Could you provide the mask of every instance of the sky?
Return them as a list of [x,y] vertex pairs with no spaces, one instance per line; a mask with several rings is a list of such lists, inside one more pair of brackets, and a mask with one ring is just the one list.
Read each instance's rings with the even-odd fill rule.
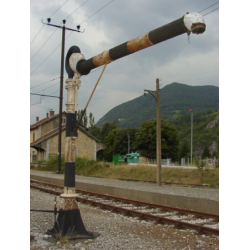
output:
[[[41,23],[47,23],[47,18],[51,17],[51,24],[62,25],[62,20],[66,20],[66,27],[74,29],[80,24],[82,33],[66,31],[65,50],[65,57],[70,47],[74,45],[78,46],[86,59],[90,58],[136,37],[180,18],[188,12],[200,12],[204,17],[207,28],[203,34],[199,35],[191,34],[190,38],[184,34],[132,54],[108,64],[88,107],[87,114],[92,112],[96,122],[110,110],[116,106],[143,95],[144,89],[156,90],[156,78],[159,78],[161,87],[177,82],[194,86],[201,85],[210,85],[219,86],[219,1],[203,0],[205,1],[195,0],[191,1],[181,0],[172,1],[168,0],[128,0],[124,1],[120,0],[48,0],[40,1],[30,0],[30,93],[59,96],[60,80],[61,50],[62,30]],[[52,108],[57,114],[59,111],[59,98],[41,97],[37,95],[30,95],[30,124],[34,123],[37,116],[42,120]],[[78,110],[84,108],[99,77],[103,66],[93,70],[89,75],[80,77],[81,85],[78,91]],[[65,105],[67,93],[65,86],[67,74],[64,68],[63,111],[67,110]]]

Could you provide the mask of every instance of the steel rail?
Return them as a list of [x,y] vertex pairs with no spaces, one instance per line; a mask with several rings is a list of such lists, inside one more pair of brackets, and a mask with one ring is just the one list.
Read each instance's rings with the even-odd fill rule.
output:
[[[158,223],[164,224],[164,223],[173,225],[177,228],[187,228],[196,230],[199,233],[206,233],[215,235],[219,235],[219,229],[212,228],[200,225],[205,223],[193,224],[176,219],[172,219],[159,216],[151,214],[125,208],[92,200],[82,197],[76,197],[77,201],[83,203],[87,203],[93,206],[97,206],[103,209],[107,209],[113,212],[119,212],[126,215],[135,216],[141,219],[147,219],[152,220]],[[160,205],[150,204],[152,203],[138,202],[133,200],[129,200],[116,197],[108,195],[102,195],[98,194],[98,196],[104,197],[109,199],[123,201],[127,203],[131,203],[136,204],[140,206],[145,206],[151,208],[151,207],[155,208],[159,208],[163,210],[167,210],[176,211],[179,213],[189,214],[193,214],[199,217],[207,217],[215,219],[214,221],[219,221],[219,216],[211,214],[206,213],[202,213],[190,210],[185,209],[181,209]],[[45,192],[60,196],[61,192],[47,189],[42,187],[38,187],[31,184],[30,187],[39,189]],[[63,187],[58,185],[31,180],[31,182],[35,182],[39,184],[50,186],[57,188],[61,188]],[[87,192],[80,190],[80,193],[89,194],[95,196],[97,193]],[[79,189],[75,190],[78,191]]]
[[[180,208],[169,206],[156,204],[150,203],[134,200],[122,198],[105,194],[95,193],[96,192],[85,191],[80,189],[76,189],[76,192],[86,195],[90,195],[104,198],[106,199],[120,201],[124,203],[129,203],[137,205],[144,206],[151,208],[159,208],[164,211],[175,211],[179,213],[180,214],[192,214],[196,216],[197,218],[200,217],[206,217],[213,218],[215,222],[219,222],[219,215],[208,213],[191,210]],[[59,188],[63,189],[63,186],[50,183],[43,182],[35,180],[30,180],[31,182],[38,183],[45,185],[51,186],[55,188]]]

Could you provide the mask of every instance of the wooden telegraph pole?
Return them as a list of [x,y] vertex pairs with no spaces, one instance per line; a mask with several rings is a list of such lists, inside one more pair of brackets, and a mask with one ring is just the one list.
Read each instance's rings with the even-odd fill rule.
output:
[[[161,186],[162,184],[161,171],[161,126],[160,107],[160,91],[159,84],[159,80],[157,77],[156,82],[156,91],[148,90],[145,89],[144,91],[149,93],[150,94],[155,98],[156,102],[156,124],[157,122],[156,129],[156,134],[157,132],[156,139],[156,146],[157,144],[156,150],[157,168],[157,178],[156,182],[158,186]],[[145,93],[144,95],[146,95]]]

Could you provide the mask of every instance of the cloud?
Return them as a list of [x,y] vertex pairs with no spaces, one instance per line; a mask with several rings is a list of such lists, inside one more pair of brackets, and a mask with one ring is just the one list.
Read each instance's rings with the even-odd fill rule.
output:
[[[112,108],[143,94],[143,89],[155,89],[155,78],[162,78],[161,84],[164,86],[175,81],[191,85],[219,85],[219,17],[218,10],[204,16],[207,27],[206,33],[197,36],[192,34],[189,42],[186,33],[174,38],[115,61],[108,65],[89,105],[88,112],[93,112],[96,122]],[[182,17],[187,11],[192,12],[199,11],[211,5],[211,1],[188,1],[180,0],[176,1],[156,0],[152,2],[148,0],[126,1],[115,0],[109,4],[110,0],[89,0],[80,8],[76,10],[84,2],[79,0],[68,1],[59,9],[64,2],[52,0],[42,2],[31,0],[30,5],[30,35],[31,41],[42,27],[41,19],[45,20],[57,10],[58,10],[52,17],[51,23],[59,25],[63,19],[68,16],[66,26],[72,28],[81,23],[81,30],[85,29],[84,33],[66,31],[65,55],[70,47],[74,45],[78,46],[87,59],[145,33]],[[31,57],[37,53],[30,63],[30,69],[32,73],[30,78],[32,87],[60,76],[61,48],[61,30],[45,25],[32,43],[30,50]],[[101,69],[93,71],[88,75],[81,78],[82,83],[78,95],[78,108],[84,108],[101,72]],[[39,104],[30,107],[30,122],[34,124],[36,116],[44,117],[47,110],[52,109],[59,112],[59,100],[55,98],[46,98]],[[50,86],[56,82],[53,81],[32,89],[32,92],[39,91],[49,94],[59,90],[59,85]],[[31,96],[31,104],[39,101],[40,97]],[[63,110],[65,110],[66,97],[67,93],[64,88]],[[219,6],[214,6],[201,13],[205,14]],[[64,75],[64,82],[67,77],[65,70]]]

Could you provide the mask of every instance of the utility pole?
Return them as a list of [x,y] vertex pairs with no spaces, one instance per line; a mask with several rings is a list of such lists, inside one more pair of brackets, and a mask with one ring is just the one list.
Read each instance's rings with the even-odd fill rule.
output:
[[[155,98],[156,102],[156,111],[157,109],[156,116],[156,127],[157,129],[156,134],[157,132],[156,139],[157,148],[156,150],[157,168],[157,179],[156,181],[158,186],[161,186],[162,184],[161,171],[161,126],[160,107],[160,93],[159,84],[159,80],[157,77],[156,82],[156,91],[146,90],[147,89],[143,90],[147,92],[150,94]],[[144,96],[146,96],[146,93],[144,93]]]
[[192,109],[188,110],[191,112],[191,162],[190,160],[192,166],[192,155],[193,149],[192,151],[193,141],[193,110]]
[[53,25],[55,24],[50,24],[51,18],[47,18],[48,23],[44,23],[44,24],[58,28],[62,29],[62,40],[61,55],[61,59],[60,78],[60,88],[59,107],[59,123],[58,142],[58,169],[56,173],[61,174],[62,174],[61,167],[61,143],[62,125],[62,113],[63,95],[63,86],[64,68],[64,59],[65,41],[65,30],[76,31],[74,32],[79,32],[84,33],[79,30],[80,29],[80,25],[77,26],[77,30],[65,27],[66,20],[62,20],[63,24],[63,26]]

